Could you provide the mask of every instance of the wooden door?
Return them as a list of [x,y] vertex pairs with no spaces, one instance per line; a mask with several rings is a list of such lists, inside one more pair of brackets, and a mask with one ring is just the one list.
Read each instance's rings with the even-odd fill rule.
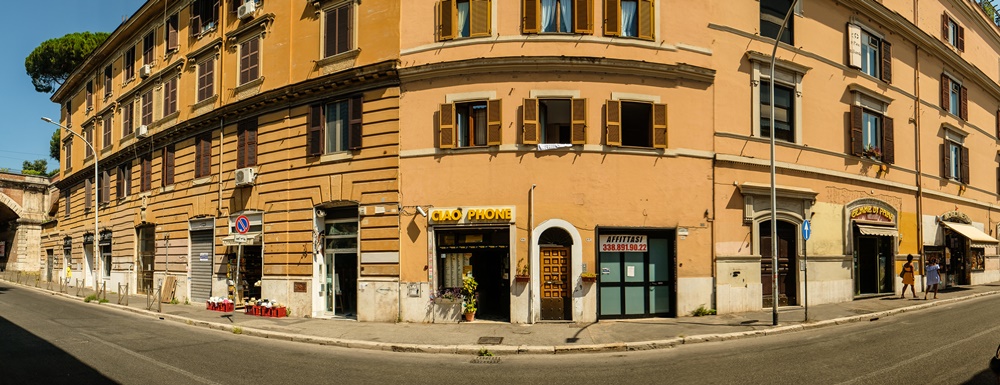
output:
[[541,320],[571,320],[570,311],[571,303],[569,299],[570,289],[569,269],[570,249],[563,247],[546,247],[540,249],[541,269]]
[[[778,238],[778,306],[796,305],[796,278],[797,274],[796,245],[796,229],[793,224],[779,221],[777,226]],[[774,295],[773,291],[770,226],[770,222],[762,222],[760,226],[760,239],[762,295],[762,307],[767,308],[773,306]]]

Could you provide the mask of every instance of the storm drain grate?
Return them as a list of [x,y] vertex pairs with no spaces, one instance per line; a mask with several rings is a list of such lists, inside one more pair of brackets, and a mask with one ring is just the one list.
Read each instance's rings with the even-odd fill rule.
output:
[[504,337],[488,337],[484,336],[479,338],[477,344],[480,345],[498,345],[502,343]]
[[496,356],[478,356],[471,360],[471,363],[478,364],[497,364],[501,363],[500,357]]

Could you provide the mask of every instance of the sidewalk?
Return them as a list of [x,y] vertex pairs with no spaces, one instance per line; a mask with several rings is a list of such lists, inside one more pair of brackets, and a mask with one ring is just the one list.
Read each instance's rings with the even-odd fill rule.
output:
[[[539,323],[528,325],[483,321],[455,324],[375,323],[294,317],[290,318],[268,318],[246,315],[241,311],[226,313],[206,310],[204,303],[185,305],[162,304],[162,311],[158,314],[156,303],[147,311],[146,296],[129,296],[128,306],[117,305],[118,294],[107,293],[108,303],[100,305],[196,326],[231,331],[238,327],[240,334],[354,348],[409,352],[476,354],[484,347],[494,354],[542,354],[659,349],[685,344],[743,338],[782,333],[872,319],[1000,293],[1000,283],[955,288],[939,293],[937,300],[899,299],[895,296],[864,299],[844,303],[810,306],[810,322],[803,322],[804,310],[800,307],[784,308],[779,311],[779,326],[771,326],[772,316],[771,310],[714,316],[605,321],[584,324],[568,323]],[[18,280],[13,274],[3,273],[0,278],[8,283],[35,288],[34,278],[23,276]],[[70,288],[61,295],[79,300],[95,292],[91,289]],[[498,344],[478,341],[482,337],[502,337]],[[37,290],[46,291],[47,282],[40,282]],[[59,290],[54,282],[51,294]]]

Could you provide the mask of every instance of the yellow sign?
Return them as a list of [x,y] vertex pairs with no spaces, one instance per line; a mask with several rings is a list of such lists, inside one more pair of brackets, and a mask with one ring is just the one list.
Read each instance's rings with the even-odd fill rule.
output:
[[443,223],[450,224],[495,223],[509,223],[514,221],[515,217],[515,210],[513,206],[501,206],[497,207],[467,207],[434,209],[429,212],[429,223],[434,224],[439,224]]
[[879,221],[894,222],[894,214],[882,207],[874,206],[868,205],[870,206],[862,206],[852,209],[850,215],[851,219],[857,219],[861,216],[861,219]]

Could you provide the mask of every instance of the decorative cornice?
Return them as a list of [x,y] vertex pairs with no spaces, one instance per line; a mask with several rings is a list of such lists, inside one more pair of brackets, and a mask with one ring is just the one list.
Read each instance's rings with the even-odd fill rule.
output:
[[218,37],[205,44],[203,47],[202,47],[185,55],[189,63],[193,63],[196,59],[212,49],[218,50],[222,44],[222,37]]
[[[775,66],[792,70],[801,74],[807,73],[812,68],[801,64],[779,58],[775,60]],[[746,55],[749,60],[759,62],[765,64],[770,64],[771,55],[766,54],[755,51],[747,51]]]
[[507,73],[521,74],[526,72],[539,73],[549,72],[562,74],[571,73],[579,73],[620,76],[624,73],[638,77],[671,80],[684,79],[713,84],[716,70],[682,63],[674,64],[664,64],[642,61],[592,57],[550,56],[518,56],[514,57],[481,58],[435,63],[399,69],[400,80],[404,82],[456,77],[465,75]]
[[[804,188],[785,186],[775,186],[776,196],[783,198],[804,199],[815,200],[818,193],[808,188]],[[763,195],[770,196],[770,186],[767,185],[749,182],[744,182],[739,187],[741,194],[746,195]]]
[[225,34],[225,37],[228,43],[233,44],[237,37],[256,27],[261,26],[262,30],[261,33],[266,32],[267,27],[275,20],[275,14],[270,13],[257,17],[257,18],[241,26],[236,29]]

